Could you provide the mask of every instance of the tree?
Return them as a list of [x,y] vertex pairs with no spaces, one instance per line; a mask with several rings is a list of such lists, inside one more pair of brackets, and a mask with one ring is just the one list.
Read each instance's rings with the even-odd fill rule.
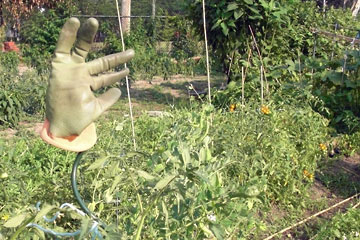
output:
[[77,7],[80,14],[87,15],[116,15],[116,11],[115,2],[114,0],[73,0],[73,2],[76,6]]
[[6,21],[5,20],[4,11],[8,12],[7,17],[12,19],[14,24],[18,26],[19,26],[21,17],[26,17],[35,9],[46,8],[50,8],[54,7],[57,3],[65,1],[63,0],[2,0],[0,3],[0,26],[4,25]]

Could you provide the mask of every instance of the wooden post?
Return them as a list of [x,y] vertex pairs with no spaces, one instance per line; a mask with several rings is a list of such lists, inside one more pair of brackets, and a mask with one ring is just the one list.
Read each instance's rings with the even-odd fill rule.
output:
[[156,12],[156,0],[152,0],[152,20],[155,20]]
[[130,25],[131,7],[131,0],[122,0],[121,9],[121,14],[122,18],[121,21],[123,32],[127,34],[130,32]]
[[155,19],[156,15],[156,0],[152,0],[152,18],[151,16],[153,27],[153,36],[152,36],[155,41],[156,38],[156,23]]
[[205,0],[202,0],[203,15],[203,19],[204,37],[205,44],[206,58],[207,75],[208,87],[208,98],[210,105],[211,103],[211,93],[210,76],[210,68],[209,57],[208,44],[207,39],[206,22],[206,13],[205,4]]
[[360,0],[356,0],[353,5],[351,9],[352,11],[352,16],[355,17],[356,17],[360,9]]

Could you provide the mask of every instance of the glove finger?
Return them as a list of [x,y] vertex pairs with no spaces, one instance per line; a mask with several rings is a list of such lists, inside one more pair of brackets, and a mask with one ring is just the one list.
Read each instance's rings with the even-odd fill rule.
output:
[[105,74],[95,77],[93,77],[93,83],[91,84],[91,88],[92,90],[96,90],[102,87],[107,86],[119,81],[123,78],[129,74],[129,69],[128,69],[121,70],[123,71],[113,73]]
[[97,20],[94,18],[89,18],[85,23],[81,25],[80,29],[78,30],[77,39],[76,43],[75,44],[74,54],[82,58],[83,62],[85,59],[89,52],[99,25]]
[[105,111],[109,108],[118,100],[121,95],[121,91],[117,88],[112,88],[108,90],[108,91],[101,95],[96,99],[94,100],[98,102],[99,103],[95,105],[97,106],[94,112],[93,118],[93,122],[94,121]]
[[134,57],[134,50],[131,49],[120,53],[113,54],[94,60],[87,63],[87,64],[90,74],[97,74],[108,70],[128,61]]
[[59,37],[55,51],[55,56],[58,56],[64,54],[69,55],[76,39],[77,32],[78,30],[80,25],[80,21],[76,18],[72,17],[73,18],[68,19],[64,25],[60,33]]

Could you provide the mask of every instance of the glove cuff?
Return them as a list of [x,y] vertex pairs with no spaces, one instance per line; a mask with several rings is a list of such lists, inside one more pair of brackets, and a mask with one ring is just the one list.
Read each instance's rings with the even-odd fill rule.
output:
[[50,129],[50,122],[46,118],[42,129],[40,133],[40,137],[46,142],[54,146],[62,149],[71,151],[76,152],[82,152],[87,150],[94,146],[96,142],[97,138],[96,132],[96,128],[94,123],[92,123],[81,132],[79,136],[74,135],[66,137],[56,137],[51,134]]

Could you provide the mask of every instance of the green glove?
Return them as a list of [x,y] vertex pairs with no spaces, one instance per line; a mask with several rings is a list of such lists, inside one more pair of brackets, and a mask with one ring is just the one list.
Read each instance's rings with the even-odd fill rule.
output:
[[98,21],[93,18],[88,19],[80,28],[80,21],[76,18],[70,18],[64,25],[60,34],[52,64],[52,71],[48,86],[46,98],[46,117],[50,123],[50,132],[52,136],[63,137],[78,135],[95,120],[106,110],[118,100],[121,94],[120,90],[116,88],[112,88],[97,98],[94,95],[92,91],[114,83],[129,74],[129,69],[125,69],[119,72],[97,75],[130,60],[134,55],[134,51],[130,50],[120,53],[113,54],[89,62],[85,62],[88,53],[98,28]]

